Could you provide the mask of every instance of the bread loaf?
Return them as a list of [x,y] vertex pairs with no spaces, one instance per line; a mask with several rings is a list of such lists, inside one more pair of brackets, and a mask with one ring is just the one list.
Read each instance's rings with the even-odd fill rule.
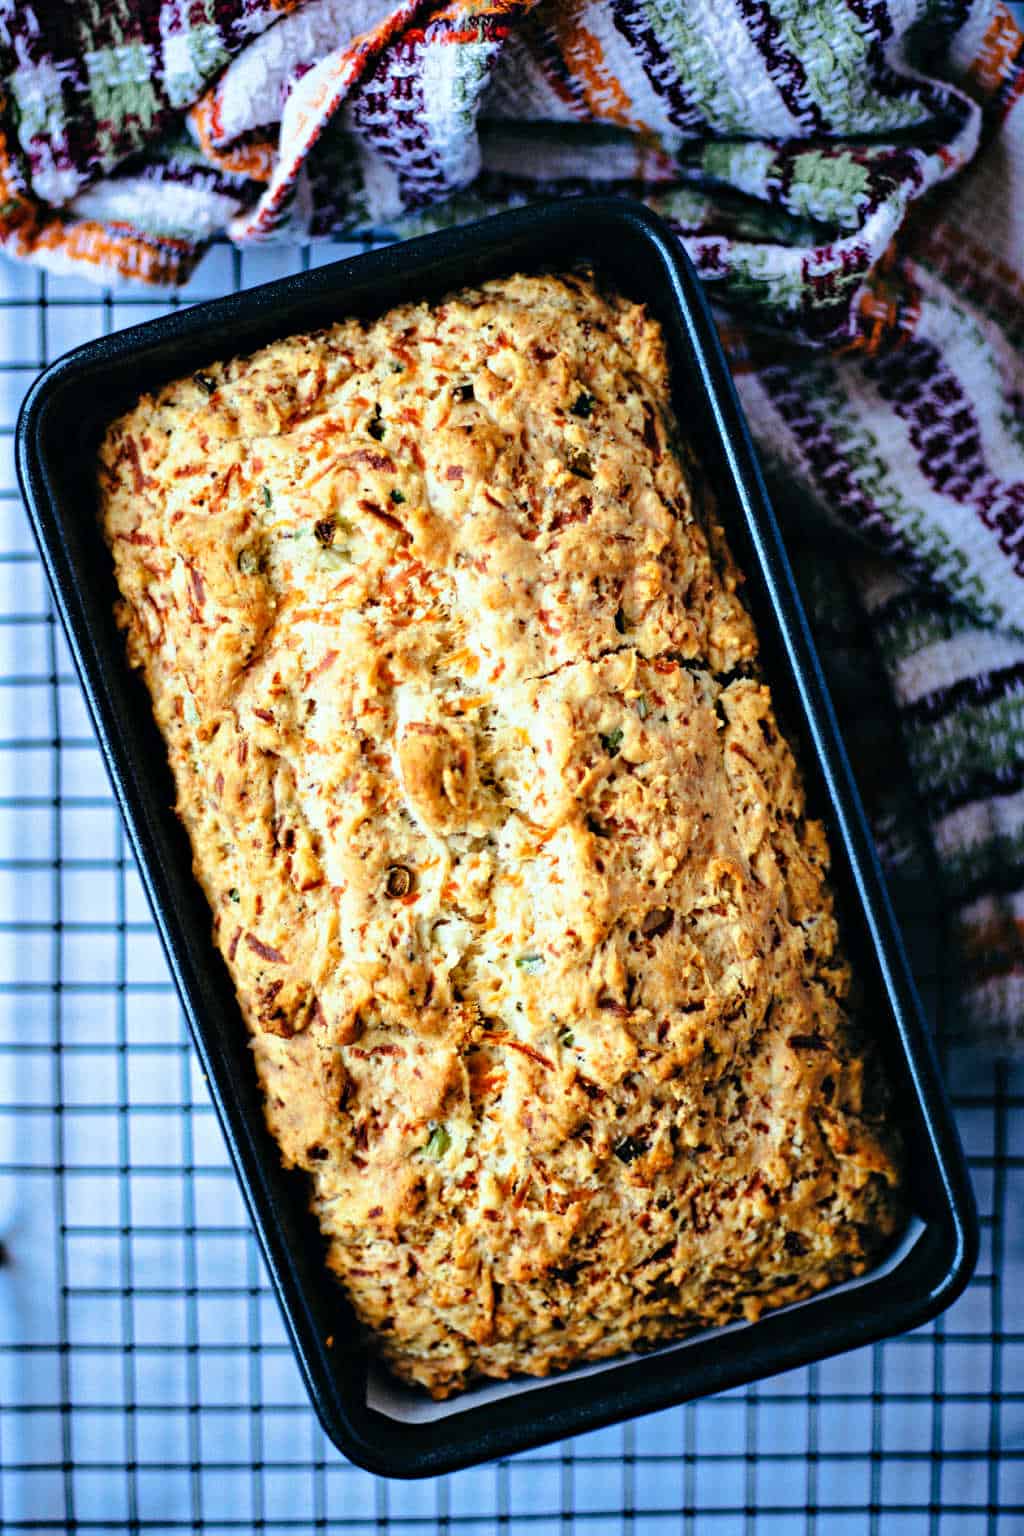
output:
[[697,497],[670,405],[665,344],[651,315],[582,275],[516,277],[281,342],[170,384],[112,424],[100,451],[100,512],[116,569],[129,656],[148,684],[219,948],[233,978],[265,1095],[267,1121],[286,1163],[306,1170],[330,1265],[393,1371],[442,1398],[478,1378],[540,1373],[662,1342],[794,1300],[863,1270],[900,1222],[899,1147],[873,1051],[856,1016],[827,878],[828,848],[775,715],[737,572],[712,508]]

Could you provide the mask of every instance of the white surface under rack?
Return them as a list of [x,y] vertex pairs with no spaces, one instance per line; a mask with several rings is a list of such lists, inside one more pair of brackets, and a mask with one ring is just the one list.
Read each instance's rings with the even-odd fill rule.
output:
[[[946,1063],[983,1213],[982,1257],[974,1282],[947,1316],[910,1336],[757,1385],[487,1467],[420,1484],[384,1483],[345,1463],[320,1433],[296,1370],[185,1030],[19,501],[12,465],[13,429],[21,396],[40,367],[80,341],[182,304],[282,275],[312,258],[296,250],[239,255],[217,246],[181,293],[155,297],[130,288],[107,291],[0,263],[0,1242],[0,1529],[10,1531],[359,1533],[456,1532],[463,1536],[811,1536],[1007,1536],[1024,1528],[1024,1179],[1024,1068],[1010,1069],[958,1050]],[[938,938],[924,911],[922,982],[935,1007],[947,997]],[[322,246],[312,261],[330,260],[344,248]]]

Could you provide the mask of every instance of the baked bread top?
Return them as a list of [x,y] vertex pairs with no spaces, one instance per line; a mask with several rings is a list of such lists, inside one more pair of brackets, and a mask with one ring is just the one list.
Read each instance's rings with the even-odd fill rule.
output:
[[130,659],[144,673],[177,783],[177,803],[253,1043],[271,1126],[287,1162],[308,1170],[332,1265],[396,1371],[443,1396],[477,1376],[552,1369],[762,1310],[857,1271],[898,1223],[896,1149],[870,1050],[848,1018],[849,971],[838,944],[822,826],[806,816],[801,779],[757,669],[757,639],[714,511],[696,503],[670,408],[664,340],[645,309],[571,274],[499,280],[446,299],[288,339],[167,386],[111,426],[100,453],[101,515],[115,563]]

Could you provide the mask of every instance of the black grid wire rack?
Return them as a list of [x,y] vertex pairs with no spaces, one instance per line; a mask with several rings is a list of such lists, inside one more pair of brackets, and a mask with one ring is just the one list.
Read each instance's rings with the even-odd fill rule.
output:
[[[452,1531],[464,1536],[669,1536],[936,1536],[1003,1536],[1024,1529],[1024,1237],[1024,1070],[951,1049],[946,1064],[982,1210],[982,1259],[966,1294],[944,1318],[906,1337],[740,1390],[515,1458],[422,1484],[389,1484],[347,1464],[323,1437],[306,1399],[188,1039],[18,498],[12,464],[13,427],[21,397],[39,368],[79,341],[181,305],[351,251],[328,245],[310,253],[212,251],[186,289],[163,299],[0,265],[0,1257],[0,1530],[18,1531],[350,1533]],[[921,983],[939,1022],[950,997],[942,932],[927,881],[897,888]]]

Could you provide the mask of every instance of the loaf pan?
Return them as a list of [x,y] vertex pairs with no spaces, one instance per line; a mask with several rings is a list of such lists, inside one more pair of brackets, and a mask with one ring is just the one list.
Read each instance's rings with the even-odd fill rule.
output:
[[[709,310],[689,261],[666,226],[642,206],[619,199],[582,199],[534,206],[357,257],[166,316],[84,345],[51,366],[30,389],[17,426],[16,459],[20,485],[159,931],[306,1384],[325,1431],[348,1457],[376,1473],[404,1477],[434,1475],[752,1381],[923,1324],[961,1293],[976,1259],[977,1223],[969,1179],[919,1003],[791,572]],[[143,684],[130,672],[112,614],[115,580],[96,518],[95,453],[105,425],[142,393],[218,359],[354,315],[372,318],[400,301],[434,299],[455,287],[515,272],[562,268],[583,262],[658,316],[670,350],[675,411],[715,495],[735,555],[747,576],[745,594],[760,632],[764,670],[803,762],[811,807],[829,826],[836,889],[850,955],[864,982],[864,1015],[883,1048],[907,1140],[911,1227],[889,1262],[864,1279],[748,1324],[714,1330],[687,1344],[554,1378],[471,1392],[440,1409],[408,1390],[389,1387],[361,1343],[344,1299],[323,1268],[324,1245],[307,1206],[305,1176],[285,1171],[265,1124],[245,1029],[226,968],[211,940],[211,912],[193,875],[188,841],[174,814],[171,776]]]

